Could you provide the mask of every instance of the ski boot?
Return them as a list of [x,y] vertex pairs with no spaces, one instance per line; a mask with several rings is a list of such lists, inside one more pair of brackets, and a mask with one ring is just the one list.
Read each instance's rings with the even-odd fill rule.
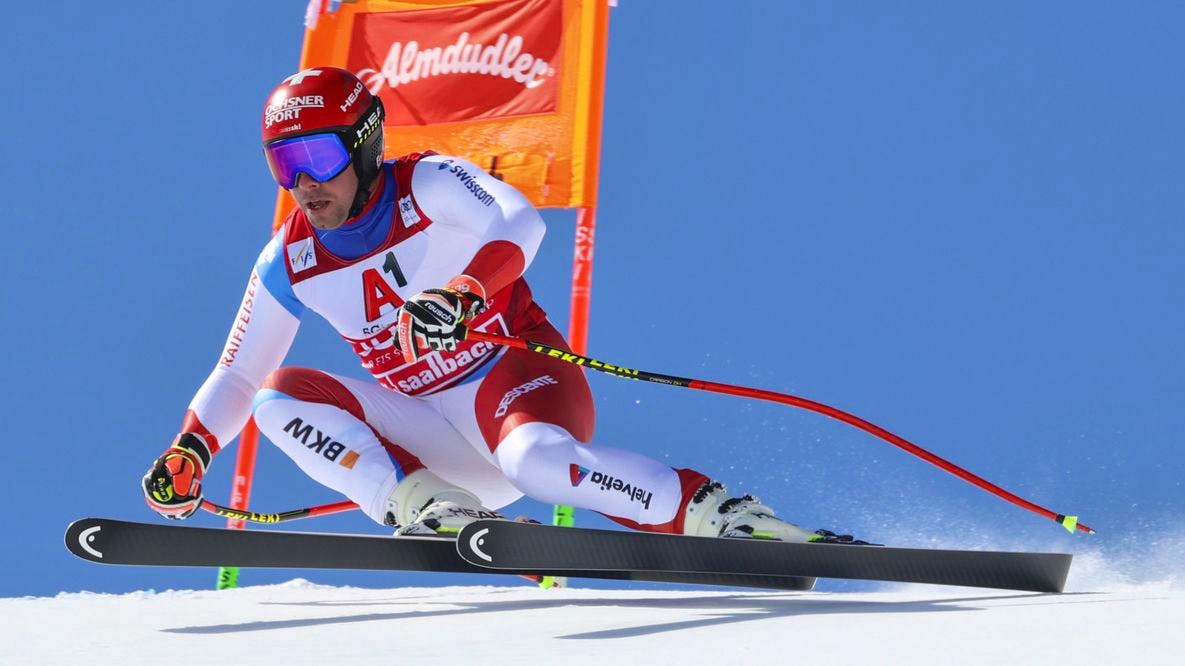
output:
[[729,497],[725,487],[721,483],[709,481],[694,494],[685,511],[684,535],[738,538],[751,538],[805,543],[811,541],[812,533],[792,523],[777,518],[772,510],[753,496]]
[[483,506],[478,498],[468,491],[447,482],[425,468],[406,476],[395,488],[387,499],[384,523],[397,528],[395,534],[399,536],[455,536],[465,525],[480,519],[505,519],[502,515]]
[[839,535],[823,529],[812,532],[790,522],[777,518],[772,510],[751,495],[730,498],[724,486],[717,482],[709,481],[694,494],[686,509],[683,534],[698,536],[708,536],[732,538],[747,538],[804,543],[821,543],[869,545],[863,541],[854,539],[851,535]]

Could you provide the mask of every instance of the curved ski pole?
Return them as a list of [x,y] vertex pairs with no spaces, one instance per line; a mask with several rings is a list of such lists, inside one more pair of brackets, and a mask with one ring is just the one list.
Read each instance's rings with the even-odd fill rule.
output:
[[207,500],[203,499],[200,506],[202,510],[221,516],[255,523],[270,524],[355,510],[359,507],[356,503],[347,500],[329,504],[319,505],[277,513],[264,514],[251,511],[244,511],[216,504]]
[[1096,531],[1078,521],[1077,517],[1057,513],[1026,500],[866,420],[828,405],[793,395],[758,389],[674,376],[623,367],[603,362],[541,343],[468,329],[466,333],[468,339],[503,345],[549,356],[559,360],[620,377],[763,400],[789,405],[822,414],[849,424],[883,440],[1005,500],[1039,515],[1057,522],[1072,533],[1076,530],[1091,534]]

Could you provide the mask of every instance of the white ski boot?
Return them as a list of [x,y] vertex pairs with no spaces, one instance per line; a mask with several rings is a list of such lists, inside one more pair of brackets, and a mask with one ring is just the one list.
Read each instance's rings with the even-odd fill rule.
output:
[[724,486],[720,483],[709,481],[694,494],[685,511],[684,535],[739,538],[750,538],[804,543],[822,540],[819,535],[776,517],[773,511],[751,495],[730,498]]
[[386,524],[397,528],[395,534],[399,536],[455,536],[465,525],[480,519],[505,519],[500,514],[483,506],[478,498],[470,492],[445,481],[427,469],[421,469],[405,477],[395,488],[387,500],[385,519]]

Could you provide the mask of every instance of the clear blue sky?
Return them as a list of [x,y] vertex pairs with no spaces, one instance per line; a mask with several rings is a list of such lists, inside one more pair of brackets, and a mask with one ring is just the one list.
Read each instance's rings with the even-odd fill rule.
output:
[[[623,0],[612,15],[590,352],[602,360],[663,372],[797,393],[854,412],[1053,510],[1078,514],[1101,534],[1075,537],[850,427],[785,407],[595,376],[599,440],[707,472],[761,497],[790,519],[895,543],[1102,551],[1118,559],[1183,542],[1185,455],[1185,223],[1185,10],[1180,3],[698,2]],[[90,514],[153,521],[137,486],[144,469],[174,435],[187,402],[216,360],[254,258],[267,237],[275,190],[258,148],[258,116],[267,91],[297,66],[305,1],[272,2],[12,4],[4,20],[3,185],[3,411],[1,595],[212,586],[213,570],[104,568],[76,560],[60,544],[66,523]],[[549,236],[528,275],[543,306],[565,326],[574,214],[548,211]],[[265,442],[252,503],[265,512],[336,500]],[[326,324],[309,315],[288,362],[363,376],[353,356]],[[377,585],[476,582],[485,578],[305,572],[317,582]],[[293,529],[380,532],[356,514],[294,524]],[[233,451],[214,465],[206,492],[216,501],[228,498]],[[244,572],[249,584],[287,580],[294,572]],[[514,509],[543,517],[544,507],[526,502]],[[605,524],[582,512],[581,525]]]

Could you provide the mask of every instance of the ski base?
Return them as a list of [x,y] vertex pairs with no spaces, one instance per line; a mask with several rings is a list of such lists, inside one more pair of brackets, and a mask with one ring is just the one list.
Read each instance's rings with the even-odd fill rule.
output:
[[1070,554],[918,549],[830,544],[803,544],[751,539],[728,539],[579,528],[560,528],[543,525],[484,520],[465,526],[455,544],[462,558],[475,565],[497,569],[549,569],[560,565],[586,576],[591,572],[648,570],[697,574],[818,577],[932,584],[1049,592],[1062,592],[1072,558]]
[[537,568],[488,568],[461,559],[454,538],[369,536],[320,533],[239,530],[142,523],[102,518],[83,518],[69,525],[65,535],[65,545],[72,554],[95,563],[120,565],[217,567],[227,565],[251,568],[340,569],[475,573],[498,575],[532,575],[575,578],[587,578],[803,591],[812,589],[815,578],[741,573],[688,572],[656,570],[577,570],[561,566]]

